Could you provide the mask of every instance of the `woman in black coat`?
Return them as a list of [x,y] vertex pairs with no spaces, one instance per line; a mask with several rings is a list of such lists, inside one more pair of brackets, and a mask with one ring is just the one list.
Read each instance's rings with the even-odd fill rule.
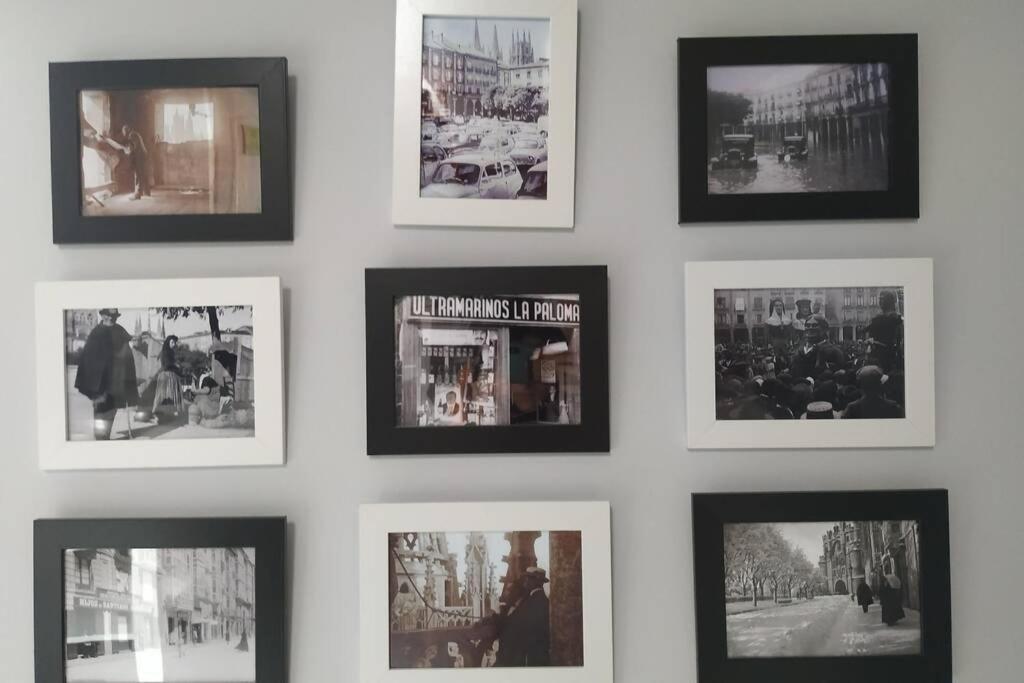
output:
[[856,592],[857,602],[862,608],[864,613],[867,613],[869,606],[873,604],[873,592],[868,582],[866,579],[858,585]]
[[882,621],[889,626],[893,626],[898,620],[905,618],[905,613],[902,607],[902,598],[901,583],[898,577],[893,574],[886,574],[880,585],[879,592],[879,596],[882,607]]

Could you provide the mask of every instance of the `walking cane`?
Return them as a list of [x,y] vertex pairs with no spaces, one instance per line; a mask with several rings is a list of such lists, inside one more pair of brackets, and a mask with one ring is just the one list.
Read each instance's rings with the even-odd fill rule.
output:
[[127,415],[128,426],[129,440],[133,440],[132,419],[130,407],[126,404],[125,408]]

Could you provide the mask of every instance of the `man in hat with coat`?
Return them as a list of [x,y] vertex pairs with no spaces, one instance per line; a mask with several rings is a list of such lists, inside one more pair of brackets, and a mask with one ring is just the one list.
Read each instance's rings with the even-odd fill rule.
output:
[[537,567],[528,567],[522,577],[522,597],[518,604],[511,608],[507,616],[499,626],[498,637],[499,642],[498,659],[498,666],[524,666],[535,667],[550,666],[550,624],[549,601],[543,586],[549,582],[545,570]]
[[104,308],[99,311],[100,321],[88,335],[79,362],[74,385],[77,390],[92,401],[94,414],[94,437],[98,440],[109,440],[117,409],[138,405],[138,387],[133,354],[130,344],[131,338],[128,332],[116,322],[120,315],[117,308]]

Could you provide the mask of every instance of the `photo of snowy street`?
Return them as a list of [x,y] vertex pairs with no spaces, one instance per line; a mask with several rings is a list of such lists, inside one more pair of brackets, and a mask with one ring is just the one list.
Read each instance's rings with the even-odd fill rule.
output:
[[913,655],[921,653],[919,524],[908,519],[860,521],[726,524],[724,528],[725,602],[727,654],[729,658],[829,657]]
[[824,595],[777,605],[770,602],[763,608],[735,613],[727,608],[728,653],[730,657],[775,657],[893,655],[917,654],[920,650],[920,624],[918,611],[907,610],[907,617],[890,627],[881,621],[881,606],[877,604],[870,606],[867,613],[846,595]]
[[248,637],[248,651],[237,651],[238,639],[183,645],[180,651],[176,646],[165,649],[156,648],[137,652],[125,651],[101,657],[71,660],[67,662],[66,679],[69,683],[202,683],[215,681],[219,683],[241,683],[255,680],[255,645],[253,637]]

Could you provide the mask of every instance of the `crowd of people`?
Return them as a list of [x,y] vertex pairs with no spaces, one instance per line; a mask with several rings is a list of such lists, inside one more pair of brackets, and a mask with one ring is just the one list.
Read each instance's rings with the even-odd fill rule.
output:
[[805,317],[787,310],[783,300],[772,300],[771,315],[765,322],[767,340],[763,347],[745,343],[716,345],[716,417],[721,420],[805,419],[877,419],[905,417],[904,351],[903,318],[896,309],[896,293],[884,290],[879,296],[880,311],[865,328],[863,338],[834,343],[830,323],[817,307]]

